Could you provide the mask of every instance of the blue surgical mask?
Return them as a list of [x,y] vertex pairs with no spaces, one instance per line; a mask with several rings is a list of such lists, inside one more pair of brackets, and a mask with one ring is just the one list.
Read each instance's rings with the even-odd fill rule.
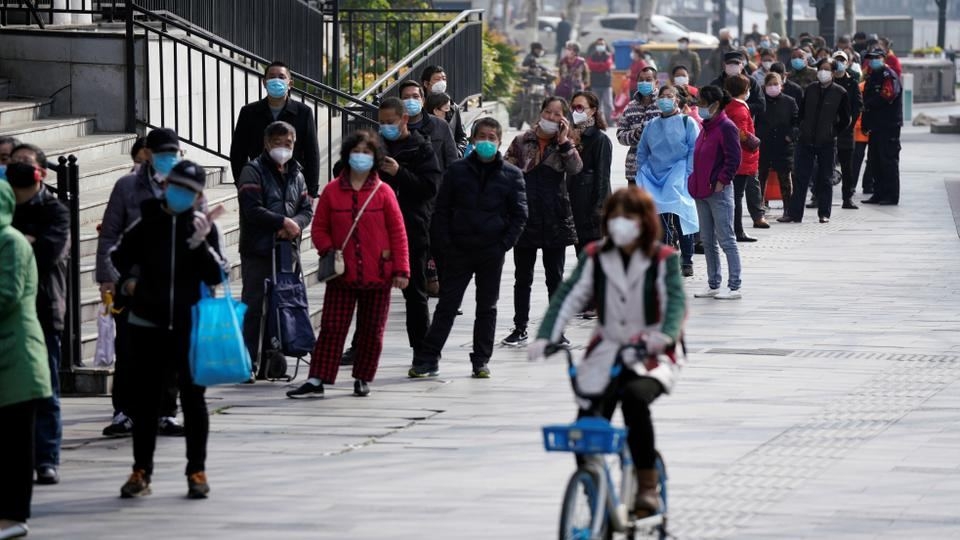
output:
[[637,87],[638,92],[643,96],[648,96],[652,94],[654,90],[654,86],[652,82],[648,81],[639,81]]
[[404,107],[408,115],[412,117],[419,115],[422,109],[422,103],[419,99],[411,98],[409,99],[403,100]]
[[158,173],[162,176],[167,176],[175,165],[179,162],[180,158],[179,154],[175,152],[170,153],[160,153],[152,155],[152,164],[157,173]]
[[374,156],[369,154],[355,152],[350,154],[349,159],[349,165],[351,170],[362,173],[370,171],[373,167],[374,163]]
[[765,40],[760,43],[761,48],[765,48],[769,49],[771,46],[771,42]]
[[382,124],[380,127],[380,133],[384,139],[391,141],[397,140],[400,136],[400,129],[399,125],[393,124]]
[[747,47],[747,51],[750,56],[754,55],[756,51],[756,48],[754,47]]
[[802,58],[791,58],[791,67],[795,70],[802,70],[806,65],[806,61]]
[[709,107],[700,107],[698,111],[699,116],[704,120],[710,120],[713,116],[713,115],[710,110]]
[[484,140],[476,143],[475,150],[479,158],[483,160],[490,160],[497,154],[497,145],[493,142]]
[[846,63],[837,61],[837,64],[836,71],[842,73],[846,71]]
[[660,110],[662,114],[669,114],[673,113],[676,108],[676,104],[673,99],[669,98],[661,98],[657,100],[657,105]]
[[6,176],[5,176],[7,165],[3,164],[0,164],[0,179],[6,179]]
[[276,99],[282,98],[286,96],[288,88],[288,83],[285,79],[275,78],[266,81],[266,88],[269,96]]
[[882,58],[871,58],[869,63],[869,67],[873,70],[880,70],[884,67],[884,62]]
[[196,192],[181,186],[174,184],[168,184],[165,194],[166,204],[168,209],[177,214],[182,213],[192,208],[196,199]]

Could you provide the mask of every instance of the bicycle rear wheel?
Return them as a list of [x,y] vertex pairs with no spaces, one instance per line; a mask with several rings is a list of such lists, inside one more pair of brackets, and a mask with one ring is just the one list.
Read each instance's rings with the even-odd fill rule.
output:
[[[568,483],[563,502],[560,523],[559,540],[593,540],[607,538],[609,525],[606,520],[606,511],[599,496],[599,478],[593,473],[584,469],[578,469],[573,475]],[[592,534],[592,530],[600,530],[599,536],[595,538]],[[602,522],[601,528],[595,526]]]

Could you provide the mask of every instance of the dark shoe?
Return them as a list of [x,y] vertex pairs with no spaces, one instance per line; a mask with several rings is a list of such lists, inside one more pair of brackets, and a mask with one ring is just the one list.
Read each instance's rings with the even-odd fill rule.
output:
[[822,216],[820,217],[819,218],[819,223],[823,224],[828,223],[829,223],[830,219],[831,218]]
[[481,379],[488,379],[492,376],[490,370],[486,364],[482,365],[476,366],[473,367],[472,378]]
[[133,421],[122,412],[115,415],[111,424],[102,430],[102,434],[106,437],[126,437],[132,435]]
[[753,227],[755,228],[762,229],[768,229],[770,228],[770,224],[768,223],[766,219],[762,217],[754,221]]
[[464,315],[463,314],[463,310],[460,308],[458,308],[456,314],[458,316]]
[[60,480],[57,468],[52,466],[41,466],[36,471],[36,484],[43,485],[51,485],[58,484]]
[[150,480],[143,469],[135,469],[132,473],[127,481],[121,488],[121,498],[134,498],[149,495],[151,494],[150,484]]
[[756,242],[757,240],[756,238],[748,236],[749,235],[743,234],[739,236],[737,236],[736,240],[737,242],[746,243]]
[[870,197],[869,199],[861,200],[862,205],[863,204],[879,204],[880,200],[878,198],[874,197]]
[[299,387],[286,393],[287,396],[291,398],[308,397],[324,397],[324,389],[322,384],[318,385],[315,385],[307,381]]
[[842,208],[845,209],[859,209],[859,207],[850,199],[846,199],[843,201]]
[[693,265],[691,264],[686,264],[682,265],[682,273],[683,277],[692,277],[694,274]]
[[354,390],[353,395],[360,397],[366,397],[369,395],[370,391],[368,383],[358,379],[356,379],[354,383]]
[[177,421],[176,417],[161,417],[158,422],[158,428],[157,432],[159,435],[179,437],[185,435],[184,427]]
[[658,477],[658,473],[656,469],[637,469],[636,471],[638,478],[637,493],[634,508],[635,515],[639,518],[647,517],[659,513]]
[[419,378],[423,378],[434,377],[438,376],[438,367],[434,366],[419,366],[413,365],[408,372],[408,378],[414,379]]
[[344,352],[341,357],[340,364],[342,366],[352,366],[354,362],[354,352],[352,347],[348,347]]
[[799,221],[794,219],[791,217],[785,215],[781,217],[776,220],[778,223],[799,223]]
[[705,254],[704,248],[702,242],[696,242],[694,246],[694,253],[697,254]]
[[188,489],[187,498],[192,499],[206,499],[210,491],[205,472],[201,471],[188,475]]
[[886,200],[882,200],[877,203],[877,204],[883,206],[897,206],[899,202],[895,201]]
[[508,337],[502,340],[502,345],[510,347],[518,347],[525,346],[528,341],[527,328],[515,328]]

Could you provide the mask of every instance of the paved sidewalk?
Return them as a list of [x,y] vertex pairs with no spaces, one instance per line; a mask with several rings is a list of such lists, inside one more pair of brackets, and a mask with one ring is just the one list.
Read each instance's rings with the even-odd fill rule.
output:
[[[696,275],[687,281],[690,312],[686,335],[693,354],[674,395],[661,398],[654,408],[658,442],[670,469],[671,530],[679,538],[844,538],[960,538],[960,245],[944,181],[960,179],[960,136],[930,135],[928,129],[907,127],[903,136],[901,205],[848,211],[835,207],[832,223],[774,224],[770,230],[749,230],[761,240],[744,246],[744,299],[738,302],[692,299],[692,291],[705,285],[703,256],[695,258]],[[407,381],[409,359],[400,300],[393,305],[381,370],[368,399],[352,398],[348,371],[322,401],[295,401],[284,398],[285,384],[260,384],[210,390],[208,400],[212,412],[208,468],[212,491],[209,501],[185,500],[183,440],[160,438],[152,497],[131,501],[116,498],[131,464],[130,441],[99,438],[111,410],[108,398],[65,398],[66,426],[61,485],[35,489],[31,538],[82,539],[374,539],[555,538],[562,490],[574,464],[570,456],[542,452],[540,425],[571,420],[573,404],[560,361],[529,365],[523,351],[498,349],[491,364],[492,380],[470,380],[471,294],[445,352],[439,380]],[[507,335],[512,317],[512,261],[507,259],[497,334]],[[547,305],[542,272],[537,276],[532,314],[537,320]],[[580,320],[566,334],[577,345],[586,342],[591,327]],[[614,181],[622,184],[625,149],[616,145]]]

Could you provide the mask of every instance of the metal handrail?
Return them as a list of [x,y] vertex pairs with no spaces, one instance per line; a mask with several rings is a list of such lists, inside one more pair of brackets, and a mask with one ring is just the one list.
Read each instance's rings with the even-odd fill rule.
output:
[[463,11],[427,40],[408,54],[377,79],[367,88],[357,95],[358,99],[364,100],[375,94],[375,92],[390,80],[399,76],[402,69],[416,62],[419,57],[439,43],[446,39],[448,33],[457,29],[459,25],[473,15],[482,15],[484,9],[471,9]]

